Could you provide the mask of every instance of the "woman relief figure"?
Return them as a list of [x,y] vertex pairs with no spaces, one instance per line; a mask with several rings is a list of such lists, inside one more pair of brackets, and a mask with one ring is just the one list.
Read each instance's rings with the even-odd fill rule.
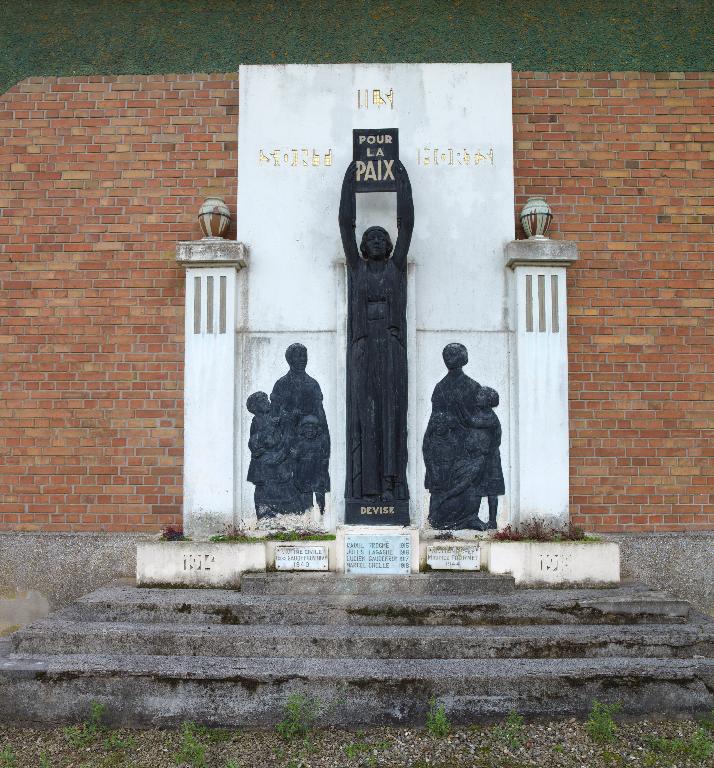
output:
[[347,453],[346,498],[349,518],[350,504],[390,505],[406,516],[401,522],[408,522],[408,492],[406,476],[407,452],[407,422],[406,277],[407,257],[413,229],[414,215],[411,188],[406,171],[400,161],[395,161],[395,175],[397,190],[397,240],[394,248],[387,231],[381,227],[370,227],[363,234],[359,248],[355,235],[356,209],[355,182],[355,163],[350,164],[344,178],[340,203],[339,222],[348,271],[347,396]]
[[315,503],[321,514],[325,512],[325,497],[330,488],[329,466],[330,440],[328,427],[323,405],[323,396],[319,383],[306,373],[308,357],[306,346],[296,342],[287,348],[285,355],[289,371],[275,382],[270,398],[265,392],[255,392],[248,397],[246,405],[249,412],[253,415],[248,446],[251,454],[251,459],[247,479],[255,485],[254,496],[256,515],[259,520],[285,514],[301,514],[311,509]]
[[[464,373],[463,368],[468,363],[468,352],[462,344],[454,343],[444,347],[443,358],[449,373],[436,385],[432,395],[432,412],[423,443],[423,454],[426,468],[425,487],[430,490],[429,523],[435,529],[482,529],[496,527],[498,496],[505,493],[500,459],[501,425],[493,409],[499,404],[498,392],[488,387],[484,387]],[[484,524],[479,517],[479,508],[484,495],[489,499],[489,522]]]

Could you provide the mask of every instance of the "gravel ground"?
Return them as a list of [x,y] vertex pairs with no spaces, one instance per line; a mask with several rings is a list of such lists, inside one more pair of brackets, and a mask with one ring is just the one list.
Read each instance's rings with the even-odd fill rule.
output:
[[611,741],[602,744],[593,740],[586,723],[575,719],[520,724],[517,717],[498,725],[452,728],[446,737],[436,738],[425,728],[382,728],[359,731],[335,729],[311,729],[306,737],[287,741],[274,731],[204,729],[162,730],[158,729],[138,730],[78,727],[45,729],[0,728],[0,768],[41,768],[148,767],[190,766],[194,768],[324,768],[336,766],[374,768],[527,768],[592,768],[622,766],[657,768],[687,768],[691,766],[714,766],[714,722],[711,716],[702,721],[692,719],[665,721],[641,720],[618,723]]

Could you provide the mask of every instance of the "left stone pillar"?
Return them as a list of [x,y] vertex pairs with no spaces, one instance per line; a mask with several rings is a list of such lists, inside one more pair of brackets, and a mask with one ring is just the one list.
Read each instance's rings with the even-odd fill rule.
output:
[[183,521],[185,534],[193,538],[207,538],[237,523],[237,438],[238,418],[236,396],[238,310],[242,284],[242,272],[247,265],[247,251],[242,243],[216,238],[205,238],[199,241],[179,242],[176,259],[186,270],[185,312],[184,439]]

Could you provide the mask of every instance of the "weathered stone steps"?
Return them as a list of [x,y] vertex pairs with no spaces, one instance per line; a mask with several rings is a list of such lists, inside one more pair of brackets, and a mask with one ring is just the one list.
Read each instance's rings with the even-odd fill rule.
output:
[[710,660],[600,658],[596,659],[442,660],[205,658],[189,657],[71,655],[48,657],[10,657],[0,661],[0,721],[49,722],[85,719],[92,700],[105,704],[109,722],[125,725],[175,725],[186,720],[225,726],[270,726],[283,717],[286,699],[293,692],[319,699],[322,709],[321,724],[368,725],[423,722],[430,698],[443,701],[453,723],[469,723],[518,711],[524,715],[584,715],[595,700],[619,701],[627,714],[691,712],[707,711],[713,704],[714,662]]
[[0,644],[0,722],[52,722],[85,719],[92,701],[102,701],[114,723],[127,725],[176,724],[185,720],[228,726],[271,725],[283,717],[288,695],[298,693],[318,698],[323,706],[322,723],[363,726],[388,722],[411,724],[423,722],[429,700],[440,699],[453,722],[473,722],[518,711],[525,715],[583,715],[595,699],[621,703],[626,714],[708,711],[714,706],[714,621],[690,611],[688,603],[634,584],[601,589],[513,590],[507,581],[424,576],[412,586],[398,581],[309,578],[266,575],[247,579],[247,591],[105,588],[22,630]]
[[462,596],[360,595],[299,596],[293,595],[245,595],[239,592],[219,590],[174,590],[117,587],[98,590],[58,613],[58,617],[79,621],[245,625],[252,624],[285,625],[360,625],[477,626],[484,625],[685,623],[689,614],[689,604],[665,594],[642,589],[564,590],[520,590],[511,594]]
[[284,573],[244,573],[241,582],[241,593],[248,595],[312,595],[316,596],[341,595],[422,595],[430,596],[449,595],[504,594],[515,592],[515,581],[512,576],[477,572],[432,572],[401,576],[389,575],[374,577],[357,577],[349,575],[331,573],[288,572]]
[[78,622],[56,619],[39,621],[12,635],[11,651],[21,655],[101,654],[105,655],[142,654],[162,656],[227,656],[281,658],[463,659],[640,657],[661,658],[691,658],[695,656],[714,656],[714,625],[708,623],[651,625],[487,626],[384,626],[302,625],[298,633],[293,626],[267,625],[214,625],[141,624],[118,622]]

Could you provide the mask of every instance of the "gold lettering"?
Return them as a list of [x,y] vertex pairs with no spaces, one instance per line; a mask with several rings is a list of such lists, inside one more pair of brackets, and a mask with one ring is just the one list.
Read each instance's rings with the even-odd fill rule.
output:
[[[422,165],[426,166],[430,165],[437,166],[441,165],[458,166],[468,166],[472,165],[477,166],[483,163],[490,161],[491,165],[495,165],[495,156],[493,147],[489,148],[485,153],[478,149],[470,152],[466,149],[457,151],[452,147],[441,149],[437,147],[433,148],[429,147],[417,148],[417,165]],[[385,179],[390,178],[386,174],[382,177]]]
[[271,150],[259,149],[258,158],[259,165],[271,165],[274,167],[278,167],[282,165],[288,165],[291,167],[301,167],[305,168],[322,166],[327,167],[332,166],[333,159],[332,148],[328,149],[324,154],[313,148],[304,147],[302,148],[278,148]]
[[371,95],[369,88],[357,90],[357,109],[369,109],[370,102],[377,107],[381,107],[389,104],[390,109],[394,109],[394,91],[391,87],[389,91],[383,91],[378,88],[371,89]]

